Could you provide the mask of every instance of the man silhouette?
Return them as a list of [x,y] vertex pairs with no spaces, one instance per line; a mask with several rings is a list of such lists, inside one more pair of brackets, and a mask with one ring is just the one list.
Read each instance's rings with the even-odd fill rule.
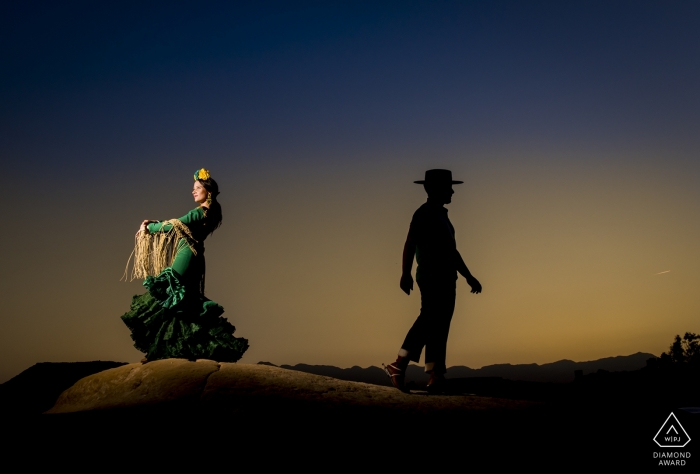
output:
[[460,181],[453,181],[451,170],[433,169],[425,172],[425,180],[414,182],[423,186],[429,198],[413,215],[403,253],[400,287],[408,296],[413,288],[412,267],[415,254],[417,262],[416,278],[421,294],[421,312],[406,336],[395,361],[384,368],[396,388],[405,392],[405,372],[410,361],[418,362],[423,348],[425,346],[425,371],[430,374],[427,391],[434,393],[444,389],[444,382],[446,350],[449,328],[455,304],[457,272],[464,276],[473,293],[478,294],[483,290],[478,280],[472,276],[456,247],[454,228],[449,220],[444,205],[449,204],[453,193],[452,185],[464,183]]

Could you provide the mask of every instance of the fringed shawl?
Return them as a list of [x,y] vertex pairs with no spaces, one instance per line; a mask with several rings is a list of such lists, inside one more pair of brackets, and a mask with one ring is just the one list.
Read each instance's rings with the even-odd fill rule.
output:
[[[195,248],[197,243],[188,227],[177,218],[163,222],[163,226],[169,224],[173,227],[169,230],[152,233],[148,232],[137,232],[135,239],[135,246],[127,262],[123,278],[132,281],[136,279],[144,279],[149,276],[157,276],[166,268],[172,266],[176,256],[185,246],[178,246],[178,242],[183,239],[194,254],[198,254]],[[133,267],[129,276],[129,267],[133,256]]]

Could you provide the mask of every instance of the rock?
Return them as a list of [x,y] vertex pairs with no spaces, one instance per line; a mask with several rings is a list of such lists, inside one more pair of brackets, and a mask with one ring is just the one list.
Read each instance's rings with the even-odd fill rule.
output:
[[0,417],[18,417],[38,415],[52,407],[61,393],[70,387],[79,380],[87,376],[112,368],[126,365],[126,362],[103,361],[91,361],[89,362],[45,362],[36,364],[11,379],[0,386]]
[[218,413],[232,414],[292,406],[311,409],[344,408],[368,408],[418,412],[437,410],[442,412],[459,411],[510,410],[526,408],[536,404],[530,402],[471,396],[427,396],[423,394],[404,394],[392,388],[357,382],[345,381],[266,365],[223,363],[207,360],[192,362],[182,359],[168,359],[142,364],[132,364],[104,371],[81,379],[62,394],[47,414],[59,414],[121,409],[185,406],[213,409]]
[[190,362],[184,359],[166,359],[145,364],[135,363],[108,370],[83,378],[61,394],[56,403],[47,413],[69,413],[120,408],[129,408],[178,403],[183,404],[196,402],[205,386],[210,375],[219,370],[219,365],[216,361],[204,360]]

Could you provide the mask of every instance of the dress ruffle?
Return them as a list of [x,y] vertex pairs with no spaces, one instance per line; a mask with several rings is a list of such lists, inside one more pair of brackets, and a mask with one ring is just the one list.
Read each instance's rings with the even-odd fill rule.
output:
[[185,287],[171,268],[167,268],[156,277],[149,276],[143,284],[148,290],[145,294],[134,296],[131,305],[131,310],[120,317],[132,332],[131,336],[137,349],[147,354],[148,361],[168,358],[209,359],[225,362],[234,362],[240,359],[249,346],[247,339],[234,337],[235,327],[222,317],[224,310],[220,305],[206,298],[198,292]]

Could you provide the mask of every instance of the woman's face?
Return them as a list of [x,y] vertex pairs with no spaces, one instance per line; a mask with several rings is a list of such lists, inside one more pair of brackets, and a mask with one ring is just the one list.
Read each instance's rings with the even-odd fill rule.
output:
[[204,187],[199,181],[195,181],[192,192],[193,197],[195,202],[202,204],[206,202],[208,195],[208,191]]

